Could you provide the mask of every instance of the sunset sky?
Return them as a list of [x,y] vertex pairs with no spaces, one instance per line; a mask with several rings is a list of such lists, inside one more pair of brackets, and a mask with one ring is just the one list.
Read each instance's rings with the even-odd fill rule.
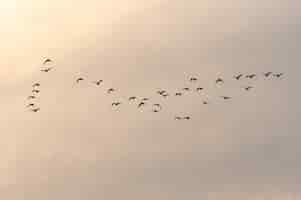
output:
[[[70,200],[95,199],[118,200],[152,199],[161,200],[171,199],[256,200],[270,199],[289,200],[301,198],[301,149],[300,142],[301,96],[299,87],[301,41],[301,2],[296,0],[279,1],[265,0],[231,0],[227,1],[207,0],[147,0],[84,0],[1,0],[0,5],[0,76],[1,80],[0,121],[0,197],[9,200]],[[148,107],[139,111],[135,105],[126,103],[128,97],[133,95],[149,98],[164,105],[161,113],[151,113]],[[174,92],[184,87],[202,86],[206,90],[200,95],[191,93],[179,98],[162,99],[155,93],[159,88]],[[41,82],[41,93],[35,101],[42,110],[36,114],[25,108],[34,82]],[[240,73],[255,73],[261,76],[253,81],[235,81],[232,76]],[[48,73],[40,72],[44,58],[53,58],[53,70]],[[284,78],[264,80],[262,72],[285,72]],[[174,120],[174,115],[190,115],[192,120],[178,122]],[[226,83],[221,87],[217,87],[214,82],[217,77],[223,77]],[[111,108],[112,101],[123,101],[122,107],[115,109]],[[103,86],[97,87],[90,82],[99,79],[104,79]],[[234,98],[227,102],[220,100],[220,95],[228,95]],[[199,82],[192,84],[187,80],[192,76],[199,77]],[[116,88],[117,92],[109,96],[105,90],[111,87]],[[247,92],[241,88],[247,85],[254,85],[254,90]],[[81,76],[86,80],[76,85],[75,79]],[[210,105],[202,105],[202,100],[208,100]]]

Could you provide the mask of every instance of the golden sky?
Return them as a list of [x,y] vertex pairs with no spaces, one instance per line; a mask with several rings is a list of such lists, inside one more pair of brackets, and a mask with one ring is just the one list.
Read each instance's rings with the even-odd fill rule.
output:
[[[267,198],[291,200],[300,196],[300,133],[300,95],[298,91],[300,69],[300,2],[293,0],[283,1],[261,0],[200,1],[134,0],[88,0],[84,1],[58,0],[2,0],[0,4],[0,79],[1,98],[0,103],[0,147],[0,196],[10,200],[29,199],[35,200],[70,199],[176,199],[262,199]],[[198,76],[200,85],[206,88],[206,95],[200,97],[193,95],[182,98],[163,101],[164,110],[158,115],[144,111],[139,111],[132,105],[125,105],[117,110],[111,110],[111,101],[123,100],[132,95],[150,98],[155,101],[162,101],[154,92],[161,87],[170,91],[190,85],[186,80],[191,76]],[[237,73],[261,73],[266,71],[285,72],[285,78],[279,81],[266,81],[262,79],[242,84],[254,84],[255,90],[251,93],[245,93],[240,90],[242,86],[230,80]],[[41,112],[34,114],[27,111],[25,107],[32,84],[37,81],[41,83],[41,94],[37,102],[41,107]],[[41,64],[46,57],[53,58],[54,70],[46,75],[40,72]],[[190,114],[194,119],[184,123],[177,123],[172,120],[175,114]],[[214,81],[219,75],[227,79],[225,87],[215,88]],[[225,94],[233,96],[233,100],[226,104],[219,101],[217,97]],[[97,79],[105,79],[102,88],[96,88],[88,82]],[[110,87],[118,88],[116,93],[109,97],[104,91]],[[88,81],[76,86],[75,79],[83,75]],[[214,103],[205,107],[199,103],[205,97]]]

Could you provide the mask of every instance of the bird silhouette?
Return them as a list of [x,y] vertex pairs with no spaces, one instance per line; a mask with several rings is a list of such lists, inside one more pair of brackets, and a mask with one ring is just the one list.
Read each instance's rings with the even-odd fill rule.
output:
[[273,72],[265,72],[267,73],[263,73],[265,77],[269,77],[272,73]]
[[33,95],[30,96],[28,96],[28,99],[35,99],[37,97]]
[[182,89],[185,91],[190,91],[190,88],[186,87]]
[[33,103],[31,103],[26,106],[27,107],[32,107],[36,104]]
[[247,91],[251,91],[249,90],[253,89],[253,86],[248,86],[246,87],[243,88]]
[[283,73],[277,73],[279,74],[275,74],[272,76],[279,78],[283,76],[285,74]]
[[138,104],[138,108],[140,108],[145,105],[146,105],[145,102],[141,102]]
[[203,101],[203,104],[206,105],[209,103],[207,101]]
[[148,98],[145,98],[141,99],[141,101],[148,101],[150,99]]
[[183,118],[183,119],[188,120],[190,120],[192,118],[188,116],[184,117]]
[[177,92],[176,94],[175,92],[175,96],[182,96],[182,93],[181,92]]
[[221,98],[225,99],[223,100],[228,100],[232,98],[228,96],[221,96]]
[[43,72],[48,72],[53,69],[51,68],[53,67],[48,67],[50,68],[42,69],[40,70]]
[[103,81],[104,80],[100,80],[92,82],[98,86],[103,82]]
[[162,95],[167,92],[165,90],[161,90],[156,92],[160,95]]
[[249,74],[251,75],[246,75],[246,78],[252,79],[256,77],[258,75],[254,74]]
[[161,96],[165,98],[169,97],[169,94],[164,94]]
[[36,83],[31,86],[33,87],[39,87],[40,85],[40,83]]
[[112,106],[117,106],[121,105],[121,102],[114,102],[113,101]]
[[237,80],[241,80],[239,79],[242,78],[243,74],[239,74],[239,75],[233,77]]
[[194,77],[191,77],[190,80],[190,82],[196,82],[198,79]]
[[115,89],[113,88],[111,88],[107,90],[108,95],[109,94],[115,91]]
[[76,83],[80,83],[79,82],[84,80],[84,78],[80,77],[81,78],[77,78]]
[[203,90],[205,88],[199,87],[195,89],[197,90],[195,91],[199,92]]
[[215,84],[224,83],[224,80],[221,78],[218,78],[218,80],[217,78],[215,82],[217,83]]
[[176,115],[175,120],[182,120],[182,117],[177,116]]
[[131,97],[130,96],[128,100],[131,101],[136,100],[138,98],[134,96]]
[[48,63],[54,62],[50,59],[48,58],[44,60],[43,65],[46,65]]
[[40,108],[35,108],[30,110],[33,112],[37,112],[40,111]]
[[40,90],[33,89],[32,92],[32,93],[36,93],[36,94],[40,92]]

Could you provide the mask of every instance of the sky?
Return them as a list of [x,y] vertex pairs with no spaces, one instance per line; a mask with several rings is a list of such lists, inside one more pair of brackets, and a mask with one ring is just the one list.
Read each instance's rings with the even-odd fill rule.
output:
[[[228,1],[206,0],[175,1],[159,0],[140,1],[136,0],[90,0],[82,1],[60,0],[2,0],[0,4],[0,24],[2,28],[0,35],[0,87],[1,91],[0,110],[0,147],[0,192],[2,197],[13,200],[36,199],[50,200],[55,199],[145,199],[237,199],[258,200],[269,199],[284,200],[299,199],[301,195],[300,186],[301,182],[300,137],[301,97],[298,91],[300,68],[301,2],[294,0],[281,1],[263,0],[232,0]],[[152,102],[160,102],[164,109],[159,113],[152,113],[147,106],[139,111],[134,104],[125,103],[127,98],[133,95],[150,98]],[[159,88],[174,92],[184,87],[194,87],[201,86],[205,88],[204,94],[189,93],[180,98],[161,99],[156,93]],[[260,74],[267,71],[284,72],[284,77],[278,80],[258,78],[251,81],[234,81],[232,75],[253,73]],[[31,113],[25,108],[34,82],[41,82],[41,93],[36,101],[42,110],[37,113]],[[53,58],[51,73],[40,73],[44,58]],[[193,118],[189,121],[173,121],[174,115],[188,115]],[[219,88],[213,83],[217,77],[223,77],[225,84]],[[90,82],[99,79],[105,80],[101,87],[96,87]],[[111,108],[112,101],[122,101],[123,105],[116,109]],[[219,95],[228,95],[232,97],[231,101],[221,101]],[[113,87],[118,90],[112,95],[106,94],[106,89]],[[251,92],[246,92],[241,88],[248,85],[255,86]],[[191,76],[199,77],[198,83],[188,83]],[[81,76],[86,79],[80,84],[75,84],[75,79]],[[202,105],[202,100],[209,100],[209,106]]]

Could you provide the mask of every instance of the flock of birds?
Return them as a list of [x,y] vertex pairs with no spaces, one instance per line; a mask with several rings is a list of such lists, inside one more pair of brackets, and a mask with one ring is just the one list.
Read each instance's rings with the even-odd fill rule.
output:
[[[40,88],[41,84],[37,82],[32,85],[32,89],[31,93],[28,97],[29,102],[26,107],[32,112],[36,113],[40,111],[40,107],[33,102],[33,100],[37,99],[40,92]],[[139,99],[139,98],[135,96],[131,96],[126,100],[129,102],[137,102],[137,108],[139,109],[145,106],[149,103],[150,99],[148,98],[143,98]],[[49,66],[49,64],[54,63],[52,59],[48,58],[44,60],[43,65],[41,72],[46,73],[50,72],[54,68]],[[256,74],[248,74],[246,75],[242,74],[238,74],[233,77],[234,80],[238,81],[244,78],[247,79],[254,79],[260,75]],[[262,74],[263,77],[267,78],[272,77],[277,78],[281,78],[285,73],[274,73],[269,71]],[[188,87],[184,87],[178,92],[174,92],[173,96],[178,97],[182,96],[186,92],[192,91],[193,89]],[[158,103],[154,103],[152,106],[152,112],[157,113],[163,109],[162,105]],[[170,97],[172,94],[165,90],[160,90],[155,93],[164,98]],[[189,116],[175,116],[174,119],[177,120],[189,120],[192,118]],[[225,80],[220,77],[215,80],[215,84],[220,85],[225,84]],[[121,106],[123,102],[119,101],[110,103],[112,107],[116,107]],[[75,81],[78,85],[79,84],[86,79],[82,77],[78,77]],[[105,81],[101,80],[91,82],[97,86],[99,86]],[[107,89],[107,93],[110,94],[116,91],[115,87]],[[246,86],[242,88],[246,91],[249,91],[253,89],[253,86]],[[195,92],[201,92],[205,89],[202,87],[198,87],[194,89]],[[229,96],[220,96],[220,98],[224,100],[229,100],[233,98]],[[188,80],[193,83],[198,81],[198,78],[192,77]],[[210,103],[205,100],[201,103],[206,105]]]

